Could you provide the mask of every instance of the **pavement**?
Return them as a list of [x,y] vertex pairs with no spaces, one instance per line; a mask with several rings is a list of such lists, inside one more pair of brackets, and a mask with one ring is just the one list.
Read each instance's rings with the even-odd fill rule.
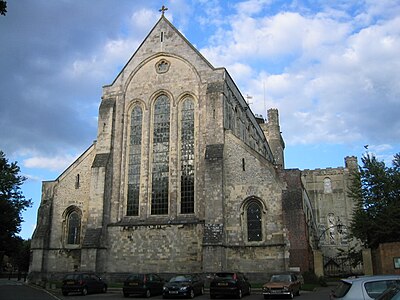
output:
[[9,278],[11,279],[5,278],[0,278],[0,286],[3,285],[20,285],[27,284],[27,283],[23,278],[19,280],[16,278]]

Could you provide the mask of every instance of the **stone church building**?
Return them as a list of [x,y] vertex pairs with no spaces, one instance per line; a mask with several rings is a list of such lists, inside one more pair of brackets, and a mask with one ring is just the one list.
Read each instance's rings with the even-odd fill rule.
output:
[[122,277],[131,272],[157,272],[162,274],[187,273],[210,273],[222,270],[238,270],[253,276],[291,270],[302,272],[314,269],[314,252],[325,248],[334,253],[337,247],[346,247],[348,243],[337,231],[339,221],[348,226],[353,203],[345,196],[351,168],[357,168],[356,157],[348,157],[344,168],[318,170],[284,170],[284,143],[280,130],[278,110],[268,109],[266,120],[254,115],[226,69],[213,67],[175,27],[162,15],[143,42],[111,84],[104,87],[99,110],[97,140],[55,180],[43,182],[41,204],[39,208],[37,226],[32,238],[30,276],[32,280],[45,280],[76,270],[95,271],[112,280]]

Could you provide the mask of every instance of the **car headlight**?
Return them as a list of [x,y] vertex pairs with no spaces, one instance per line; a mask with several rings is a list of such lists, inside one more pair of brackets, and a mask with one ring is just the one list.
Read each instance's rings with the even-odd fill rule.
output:
[[163,289],[163,291],[168,291],[168,288],[164,286]]

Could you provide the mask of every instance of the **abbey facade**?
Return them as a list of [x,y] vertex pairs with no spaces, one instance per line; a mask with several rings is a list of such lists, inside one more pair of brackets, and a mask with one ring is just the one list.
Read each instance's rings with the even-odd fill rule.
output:
[[[188,273],[210,273],[222,270],[238,270],[253,276],[266,276],[271,273],[291,270],[302,272],[314,269],[314,251],[325,248],[334,253],[338,247],[347,247],[343,232],[337,233],[338,221],[348,226],[353,203],[345,196],[350,172],[349,166],[328,171],[316,171],[284,170],[284,143],[280,131],[278,110],[268,109],[266,120],[253,114],[226,69],[213,67],[163,15],[113,82],[104,88],[99,110],[97,140],[55,180],[43,182],[41,203],[38,213],[38,220],[31,244],[32,258],[30,268],[30,280],[47,280],[75,270],[93,270],[114,281],[131,272],[155,272],[163,274]],[[350,156],[351,167],[357,169],[357,159]]]

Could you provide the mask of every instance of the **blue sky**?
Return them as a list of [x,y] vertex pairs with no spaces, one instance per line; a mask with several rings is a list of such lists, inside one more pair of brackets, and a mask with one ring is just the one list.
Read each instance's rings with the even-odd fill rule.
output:
[[396,0],[275,1],[269,0],[228,1],[214,0],[133,1],[129,0],[83,0],[79,1],[9,0],[7,17],[0,16],[0,147],[10,161],[17,161],[24,176],[29,178],[23,186],[24,195],[34,201],[33,207],[24,212],[21,237],[31,238],[41,197],[41,181],[54,179],[96,139],[97,114],[103,85],[111,83],[160,17],[159,7],[167,5],[166,16],[215,67],[226,67],[244,96],[251,96],[250,105],[254,113],[265,116],[266,109],[279,108],[281,129],[286,145],[285,156],[286,168],[307,169],[344,166],[344,156],[354,155],[360,158],[366,150],[363,145],[369,145],[368,150],[389,164],[394,154],[400,151],[400,3]]

